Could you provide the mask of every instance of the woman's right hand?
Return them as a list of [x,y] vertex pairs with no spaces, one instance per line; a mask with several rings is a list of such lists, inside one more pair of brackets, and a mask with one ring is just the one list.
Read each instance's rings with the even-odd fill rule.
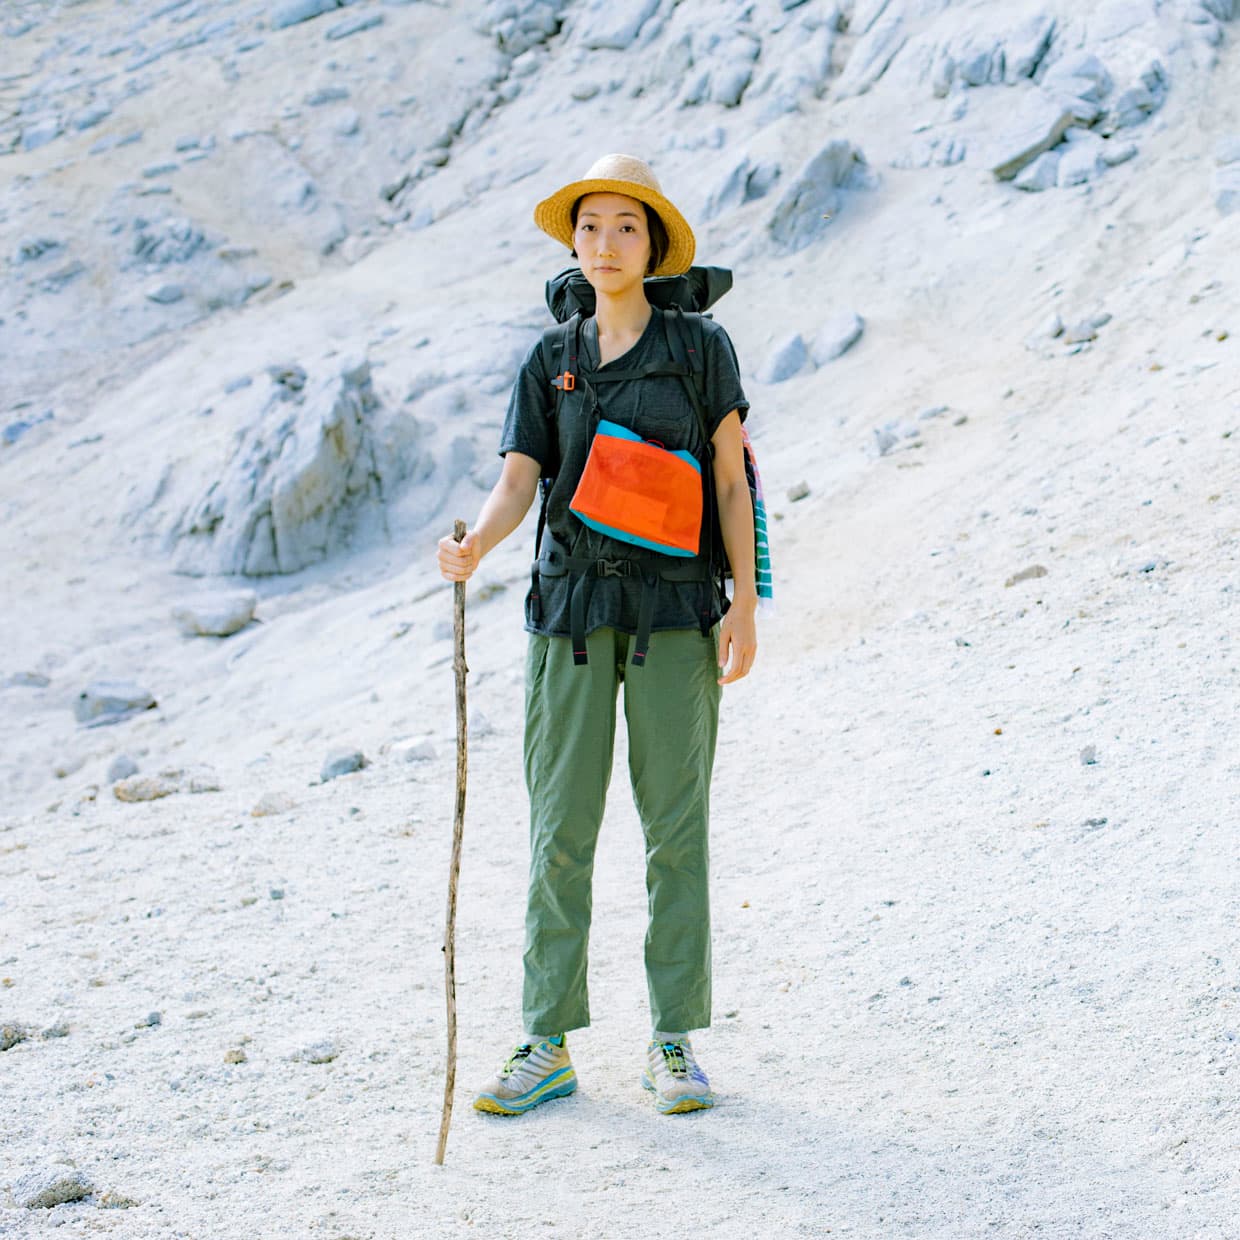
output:
[[482,556],[481,544],[475,531],[470,530],[459,544],[452,536],[446,536],[439,540],[437,557],[441,575],[447,580],[454,582],[464,582],[470,578],[480,563]]

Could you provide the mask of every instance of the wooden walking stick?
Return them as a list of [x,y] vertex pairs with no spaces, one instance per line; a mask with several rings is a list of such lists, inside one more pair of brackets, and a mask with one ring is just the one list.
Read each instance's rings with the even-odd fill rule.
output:
[[[455,938],[456,907],[463,834],[467,771],[466,667],[464,637],[466,585],[457,581],[454,585],[454,660],[456,702],[457,778],[453,838],[450,865],[444,946],[448,1044],[444,1101],[435,1164],[443,1164],[452,1110],[456,1065]],[[453,538],[459,543],[466,535],[466,524],[456,519]]]

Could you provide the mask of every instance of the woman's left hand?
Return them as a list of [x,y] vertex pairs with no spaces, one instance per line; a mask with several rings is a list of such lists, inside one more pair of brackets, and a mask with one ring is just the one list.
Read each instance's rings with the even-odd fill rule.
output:
[[756,600],[734,600],[721,623],[719,638],[719,661],[720,675],[718,683],[724,685],[734,682],[746,676],[753,666],[756,655],[757,641],[755,617]]

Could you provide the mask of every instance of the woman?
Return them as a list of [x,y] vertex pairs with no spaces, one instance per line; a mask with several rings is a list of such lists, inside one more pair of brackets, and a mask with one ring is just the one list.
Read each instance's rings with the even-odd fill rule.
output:
[[[570,364],[601,410],[579,396],[556,403],[556,387],[578,389],[549,371],[540,340],[529,350],[515,383],[501,440],[502,474],[464,541],[440,540],[438,563],[448,581],[467,581],[485,555],[521,524],[545,476],[550,480],[540,571],[527,600],[525,767],[531,805],[531,857],[524,960],[523,1012],[526,1035],[475,1100],[477,1110],[516,1115],[577,1088],[564,1033],[589,1024],[586,974],[593,857],[611,768],[617,690],[623,683],[632,788],[646,838],[649,915],[645,957],[653,1030],[642,1079],[663,1114],[712,1107],[715,1096],[694,1055],[689,1034],[710,1024],[710,945],[708,891],[708,808],[721,688],[747,675],[756,653],[753,512],[744,467],[741,421],[748,407],[724,329],[703,319],[710,452],[682,380],[674,377],[606,378],[671,358],[662,314],[647,302],[643,279],[687,271],[696,249],[692,231],[643,161],[612,154],[538,205],[534,222],[571,249],[596,295],[596,312],[581,325],[578,356]],[[583,525],[570,506],[592,444],[593,412],[671,450],[685,449],[712,472],[720,526],[735,585],[726,615],[709,571],[684,572],[685,563]],[[591,565],[589,590],[574,596],[583,574],[564,570],[564,564]],[[634,647],[641,628],[650,630],[648,659]],[[584,629],[584,649],[573,651],[572,628]]]

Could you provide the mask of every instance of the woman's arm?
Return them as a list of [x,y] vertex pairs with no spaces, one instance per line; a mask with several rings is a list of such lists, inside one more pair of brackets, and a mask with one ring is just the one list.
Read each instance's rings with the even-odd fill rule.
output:
[[723,619],[720,631],[719,656],[721,673],[719,684],[727,684],[742,678],[752,669],[757,649],[755,614],[758,601],[755,576],[754,515],[745,469],[744,452],[739,413],[734,409],[725,417],[712,438],[715,451],[713,465],[715,490],[723,539],[733,577],[732,604]]
[[501,475],[484,504],[475,524],[459,544],[450,535],[440,540],[438,546],[438,562],[442,577],[452,581],[465,581],[473,574],[484,556],[520,525],[535,497],[542,468],[533,458],[511,450],[505,456]]

